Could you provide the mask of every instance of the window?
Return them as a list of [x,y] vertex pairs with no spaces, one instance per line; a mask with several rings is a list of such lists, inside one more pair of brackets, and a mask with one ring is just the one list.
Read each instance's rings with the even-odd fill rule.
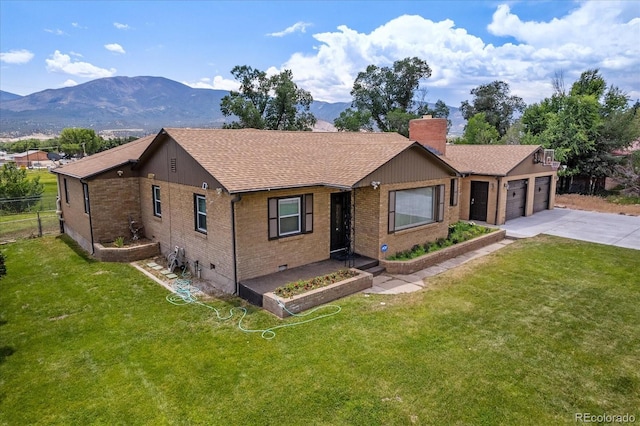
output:
[[278,214],[279,236],[289,235],[299,233],[301,232],[300,207],[300,197],[290,198],[278,200]]
[[158,217],[161,217],[161,198],[160,187],[153,184],[152,188],[153,210],[154,215]]
[[207,217],[206,210],[206,200],[205,196],[195,194],[194,199],[195,209],[195,226],[196,230],[203,233],[207,233],[207,225],[206,221]]
[[82,183],[83,192],[84,200],[84,212],[88,214],[90,213],[89,194],[88,184],[86,183]]
[[68,205],[69,203],[69,196],[67,179],[65,177],[63,180],[64,185],[64,189],[65,201]]
[[444,185],[425,187],[404,190],[392,191],[389,192],[389,217],[388,230],[390,233],[400,230],[444,220]]
[[456,206],[458,203],[458,183],[460,181],[456,178],[452,178],[450,184],[450,206]]
[[311,233],[313,230],[313,193],[299,196],[283,198],[270,198],[268,201],[268,215],[269,239],[284,237],[304,233]]

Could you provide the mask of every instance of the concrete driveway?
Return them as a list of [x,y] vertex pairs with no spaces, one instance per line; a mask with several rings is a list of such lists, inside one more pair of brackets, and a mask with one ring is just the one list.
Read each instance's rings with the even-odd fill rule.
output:
[[507,236],[516,237],[530,237],[540,234],[546,234],[574,239],[640,250],[640,217],[615,214],[602,213],[556,208],[557,209],[539,212],[531,216],[514,219],[499,227],[507,231]]

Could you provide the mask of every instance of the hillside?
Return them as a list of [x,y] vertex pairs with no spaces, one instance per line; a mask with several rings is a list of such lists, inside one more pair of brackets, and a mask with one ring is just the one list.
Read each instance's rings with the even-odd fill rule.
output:
[[[0,137],[7,138],[22,137],[38,133],[53,135],[68,127],[78,127],[91,128],[102,134],[111,134],[116,136],[141,135],[156,132],[163,127],[221,127],[225,120],[219,108],[221,99],[229,92],[220,90],[195,89],[178,82],[161,77],[142,76],[138,77],[115,77],[98,79],[72,87],[46,90],[26,96],[21,96],[5,92],[0,92]],[[311,111],[325,128],[350,104],[313,101]],[[456,117],[457,109],[451,108],[454,133],[458,126]]]

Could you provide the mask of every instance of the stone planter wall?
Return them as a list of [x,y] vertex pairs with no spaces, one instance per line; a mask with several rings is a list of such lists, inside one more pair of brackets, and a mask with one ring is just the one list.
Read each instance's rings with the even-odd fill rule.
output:
[[126,263],[153,257],[160,254],[160,247],[159,242],[150,242],[150,243],[127,247],[118,248],[116,247],[105,247],[99,243],[94,243],[94,257],[101,261],[110,262],[128,262]]
[[313,290],[288,298],[282,298],[271,292],[263,294],[263,308],[281,318],[289,316],[288,312],[277,303],[279,299],[289,312],[296,313],[336,300],[373,286],[373,275],[369,273],[353,269],[351,269],[359,273],[357,276],[320,288]]
[[407,275],[437,264],[466,253],[486,246],[501,241],[506,236],[506,230],[497,230],[492,232],[464,242],[430,253],[424,255],[411,260],[404,261],[388,260],[380,260],[380,265],[384,267],[389,274],[402,274]]

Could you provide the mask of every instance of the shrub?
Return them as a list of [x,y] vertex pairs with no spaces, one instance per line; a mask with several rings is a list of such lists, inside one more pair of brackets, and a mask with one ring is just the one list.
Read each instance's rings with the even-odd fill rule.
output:
[[427,253],[433,252],[477,237],[484,234],[492,232],[495,229],[477,225],[472,222],[458,222],[449,226],[448,234],[448,238],[440,238],[433,242],[428,242],[422,245],[416,245],[410,250],[401,251],[388,257],[389,260],[397,260],[404,261],[419,257]]

